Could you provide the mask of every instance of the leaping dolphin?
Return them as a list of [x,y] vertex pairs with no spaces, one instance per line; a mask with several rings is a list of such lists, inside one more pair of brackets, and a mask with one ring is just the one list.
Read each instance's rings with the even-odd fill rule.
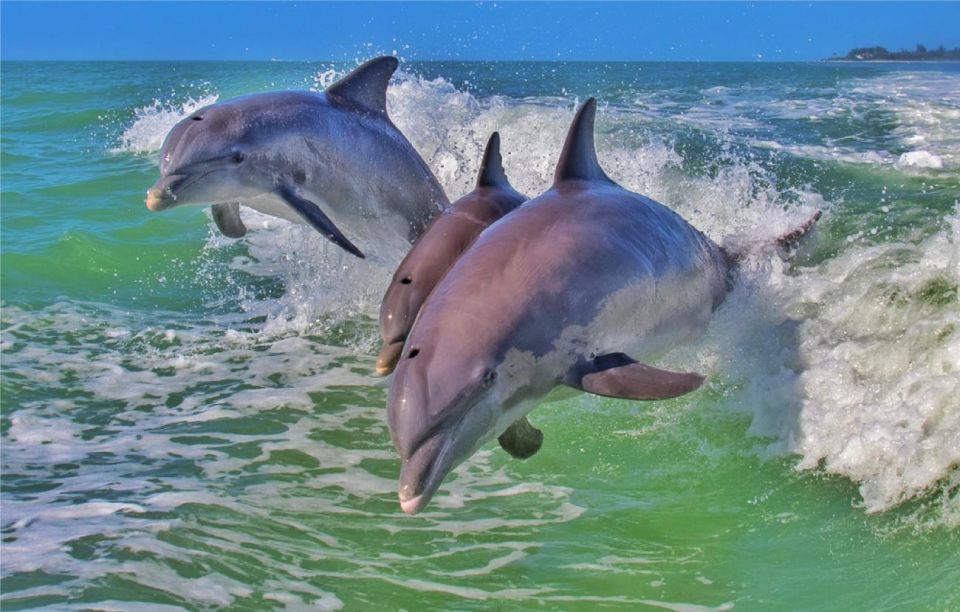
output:
[[348,236],[358,234],[370,240],[387,240],[382,231],[392,232],[408,244],[420,235],[431,218],[449,203],[435,176],[400,131],[391,123],[386,110],[386,87],[399,62],[393,57],[381,57],[366,62],[323,92],[287,91],[248,95],[201,108],[177,124],[167,136],[162,147],[161,178],[147,192],[146,207],[154,212],[181,205],[212,204],[215,223],[229,237],[241,237],[247,231],[239,215],[239,204],[288,220],[311,225],[330,240],[356,256],[364,255]]
[[378,357],[376,368],[378,374],[386,375],[392,372],[403,348],[404,342],[424,301],[446,272],[483,230],[528,199],[511,186],[503,170],[499,134],[495,131],[490,137],[484,153],[475,189],[455,202],[433,221],[399,265],[384,296],[380,311],[380,331],[383,347]]
[[717,245],[666,206],[620,187],[602,171],[595,153],[593,131],[596,104],[592,98],[580,108],[570,128],[556,169],[553,187],[485,230],[457,261],[425,301],[409,335],[388,393],[388,419],[392,440],[402,460],[398,494],[403,512],[416,513],[427,504],[449,471],[494,437],[515,457],[528,457],[539,449],[543,437],[524,416],[559,384],[602,396],[647,400],[671,398],[696,390],[705,378],[699,374],[666,371],[646,364],[669,347],[702,334],[728,290],[728,258]]

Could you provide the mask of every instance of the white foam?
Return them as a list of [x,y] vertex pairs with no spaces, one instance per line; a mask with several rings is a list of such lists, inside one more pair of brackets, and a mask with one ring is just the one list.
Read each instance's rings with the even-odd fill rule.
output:
[[764,140],[751,140],[751,145],[760,148],[780,151],[798,157],[810,159],[856,164],[872,165],[876,166],[889,165],[895,162],[897,158],[886,151],[870,150],[859,150],[853,147],[836,145],[817,145],[785,144],[774,141]]
[[915,497],[942,490],[944,503],[941,519],[955,521],[959,498],[950,491],[960,459],[960,412],[955,410],[960,393],[960,305],[956,287],[960,283],[959,216],[952,216],[949,229],[917,243],[854,244],[838,256],[815,267],[791,270],[770,257],[753,259],[744,265],[741,283],[719,314],[710,336],[717,345],[714,366],[728,388],[726,405],[753,414],[751,434],[773,438],[766,450],[771,454],[799,454],[798,469],[822,469],[857,482],[867,512],[883,511]]
[[811,306],[817,312],[799,327],[800,354],[805,366],[798,379],[802,399],[800,413],[788,448],[803,455],[800,468],[813,468],[823,460],[826,470],[858,481],[867,511],[881,511],[931,489],[960,464],[960,324],[960,301],[957,288],[960,278],[960,217],[951,217],[952,228],[918,244],[895,244],[851,249],[814,270],[804,271],[805,285],[793,287],[792,301],[799,306]]
[[913,151],[901,154],[898,161],[898,165],[902,167],[914,167],[921,168],[942,169],[944,164],[942,158],[925,150]]
[[960,168],[960,77],[956,73],[931,71],[917,72],[900,71],[878,77],[854,81],[849,94],[851,99],[871,101],[878,108],[893,111],[900,125],[893,131],[905,146],[916,150],[905,153],[897,160],[900,166],[929,169]]
[[181,120],[198,109],[217,102],[218,94],[208,94],[196,98],[192,97],[179,101],[163,101],[156,99],[150,104],[135,109],[133,123],[123,131],[119,138],[119,143],[111,152],[140,154],[153,153],[159,151],[168,132]]
[[31,526],[36,522],[65,521],[95,517],[101,517],[120,512],[145,512],[144,508],[136,504],[99,502],[90,502],[67,507],[47,509],[17,520],[11,525],[16,529],[21,529]]

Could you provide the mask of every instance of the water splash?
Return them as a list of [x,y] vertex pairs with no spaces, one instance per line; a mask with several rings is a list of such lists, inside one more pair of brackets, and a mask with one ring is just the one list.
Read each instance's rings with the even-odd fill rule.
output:
[[163,101],[156,99],[150,104],[135,109],[133,123],[127,127],[119,137],[119,142],[110,152],[117,153],[150,154],[160,150],[167,133],[181,120],[200,108],[217,102],[219,94],[207,94],[195,98],[191,96],[185,100],[177,102]]

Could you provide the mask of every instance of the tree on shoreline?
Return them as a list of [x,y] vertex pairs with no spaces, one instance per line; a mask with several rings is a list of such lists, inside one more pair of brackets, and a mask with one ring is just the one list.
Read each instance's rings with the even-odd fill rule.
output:
[[831,60],[869,61],[873,60],[904,61],[929,60],[960,60],[960,47],[948,50],[941,45],[931,51],[921,44],[917,44],[915,50],[902,50],[892,52],[881,46],[856,48],[852,49],[844,56],[840,57],[834,56]]

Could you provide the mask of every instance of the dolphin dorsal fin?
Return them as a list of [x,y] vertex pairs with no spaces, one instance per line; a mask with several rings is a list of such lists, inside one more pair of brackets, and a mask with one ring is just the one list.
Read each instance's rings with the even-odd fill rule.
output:
[[326,90],[327,94],[353,103],[369,111],[386,115],[386,91],[389,80],[399,65],[398,61],[395,57],[387,56],[382,56],[366,62],[332,85]]
[[500,151],[500,137],[498,132],[493,132],[488,140],[478,175],[477,183],[477,187],[510,186],[504,171],[502,164],[502,157]]
[[555,172],[554,182],[558,183],[567,180],[579,180],[612,182],[599,165],[596,154],[594,142],[594,123],[596,111],[596,103],[595,98],[590,98],[579,109],[569,129]]

